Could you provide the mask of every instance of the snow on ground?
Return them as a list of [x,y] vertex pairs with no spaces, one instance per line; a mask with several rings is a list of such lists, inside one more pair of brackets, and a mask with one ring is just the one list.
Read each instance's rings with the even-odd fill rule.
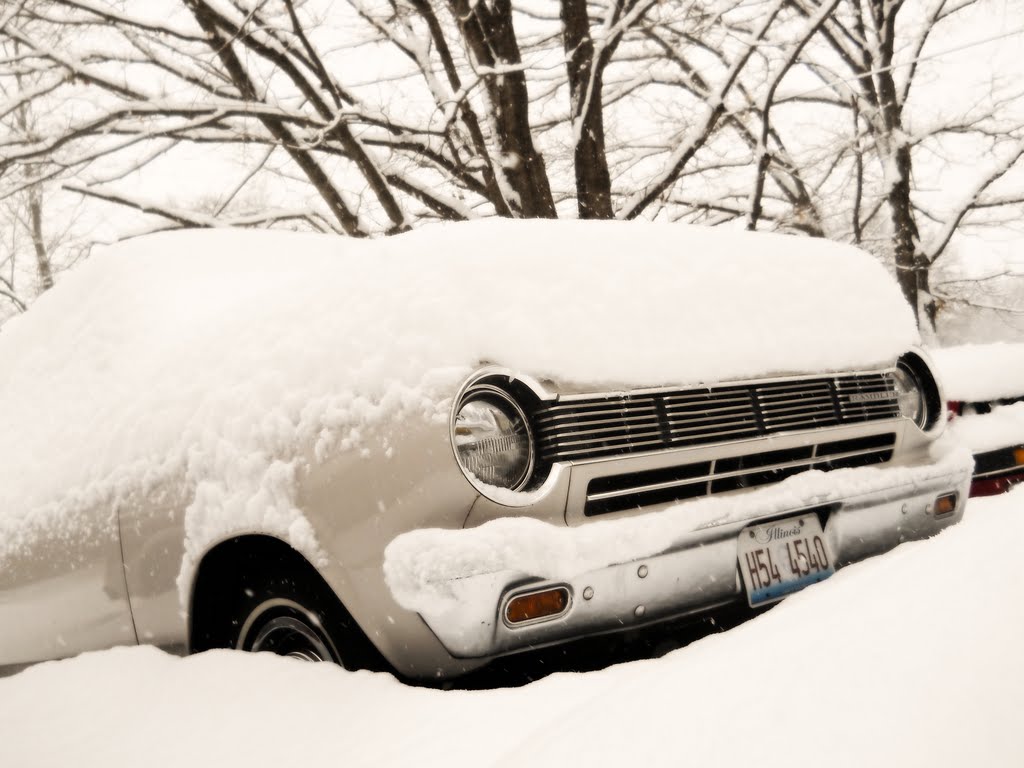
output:
[[370,766],[759,765],[902,766],[1019,766],[1024,764],[1024,745],[1018,732],[1024,719],[1024,569],[1019,568],[1019,549],[1024,536],[1024,490],[971,502],[964,522],[929,541],[908,544],[887,555],[842,570],[831,579],[790,598],[775,609],[724,634],[713,635],[656,660],[622,664],[597,673],[553,675],[523,688],[487,691],[440,691],[406,687],[388,676],[221,650],[182,660],[149,648],[118,649],[40,665],[0,682],[0,766],[52,767],[341,765]]

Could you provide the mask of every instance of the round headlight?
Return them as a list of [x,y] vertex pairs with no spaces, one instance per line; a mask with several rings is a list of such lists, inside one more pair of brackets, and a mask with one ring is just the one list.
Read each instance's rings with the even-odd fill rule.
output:
[[924,429],[928,419],[928,412],[925,391],[918,377],[911,368],[901,361],[898,365],[895,372],[895,387],[900,411],[902,416],[915,422],[919,428]]
[[518,490],[526,484],[530,477],[534,463],[532,435],[525,413],[507,393],[495,387],[481,385],[470,390],[462,400],[454,420],[453,437],[458,460],[468,475],[484,484]]

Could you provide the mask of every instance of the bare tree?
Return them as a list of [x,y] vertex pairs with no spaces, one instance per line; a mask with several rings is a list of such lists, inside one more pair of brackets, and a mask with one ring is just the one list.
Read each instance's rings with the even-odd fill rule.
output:
[[[73,89],[94,106],[38,136],[0,139],[0,172],[41,162],[78,175],[76,190],[155,213],[178,225],[201,226],[208,218],[137,197],[117,187],[120,165],[131,170],[147,158],[172,153],[183,144],[263,145],[274,159],[252,173],[274,170],[300,179],[314,191],[319,205],[304,222],[355,236],[405,229],[425,215],[457,220],[478,215],[553,217],[570,201],[583,218],[633,218],[666,204],[693,157],[708,143],[731,107],[725,102],[788,2],[773,0],[748,39],[691,76],[714,106],[696,120],[677,120],[659,140],[667,150],[660,169],[647,172],[641,188],[615,189],[616,178],[631,161],[630,131],[607,132],[606,119],[620,120],[632,106],[654,102],[663,84],[654,79],[629,89],[637,61],[663,58],[674,14],[693,15],[696,3],[625,0],[598,3],[564,0],[551,15],[514,8],[510,0],[476,3],[465,0],[350,0],[345,11],[299,0],[168,0],[141,17],[137,6],[108,0],[17,0],[0,18],[0,33],[27,53],[23,64],[41,85],[8,102],[8,110]],[[393,70],[387,92],[360,86],[348,60],[357,48]],[[227,208],[216,219],[253,225],[302,219],[293,211],[246,212],[235,218]],[[57,47],[48,44],[47,29],[74,28],[77,44]],[[354,22],[362,23],[361,34],[339,43],[326,32]],[[704,49],[707,42],[673,39],[674,54],[682,44]],[[567,146],[572,160],[569,186],[562,161]],[[715,34],[729,36],[735,31],[728,24]]]
[[[0,201],[5,234],[0,259],[4,271],[0,279],[0,298],[16,311],[24,311],[30,299],[54,286],[54,252],[61,237],[47,237],[44,224],[44,200],[46,193],[41,179],[43,162],[18,165],[16,176],[17,191]],[[0,45],[0,54],[10,66],[8,77],[0,79],[0,97],[15,104],[0,117],[0,126],[8,135],[30,141],[34,137],[37,125],[33,102],[17,98],[22,94],[34,90],[31,78],[21,69],[22,51],[17,43]],[[27,270],[23,260],[27,250],[31,253],[33,268]],[[24,285],[33,272],[35,285]]]
[[[905,294],[930,326],[935,316],[928,274],[959,232],[1019,198],[1009,181],[1024,152],[1019,124],[1005,118],[1003,97],[995,94],[978,113],[921,128],[915,93],[920,61],[934,33],[987,0],[742,0],[561,0],[552,4],[505,0],[156,0],[11,0],[0,11],[0,42],[18,53],[0,62],[0,80],[18,83],[0,108],[7,129],[0,137],[0,197],[9,197],[58,179],[78,194],[151,215],[149,228],[217,225],[302,227],[360,237],[396,232],[430,219],[460,220],[481,216],[667,219],[775,229],[862,243],[892,263]],[[946,135],[986,136],[992,152],[960,200],[934,211],[915,185],[923,155]],[[233,165],[190,200],[128,180],[211,146]],[[34,108],[40,122],[33,130],[16,129],[17,116]]]
[[[830,172],[847,173],[852,177],[852,210],[842,218],[850,222],[850,239],[862,243],[865,228],[873,225],[886,242],[880,249],[893,258],[897,280],[927,335],[933,332],[939,306],[933,298],[929,276],[934,263],[944,254],[955,232],[977,211],[1014,203],[1014,194],[1000,201],[986,193],[1024,157],[1022,123],[1002,120],[1000,97],[990,94],[983,107],[954,120],[943,120],[920,129],[922,105],[913,101],[923,52],[936,31],[973,12],[983,12],[980,0],[934,0],[924,7],[899,0],[843,0],[834,13],[824,20],[815,46],[810,46],[804,62],[825,84],[814,94],[824,113],[839,111],[851,115],[843,122],[854,129],[847,142],[839,142],[829,164]],[[935,141],[952,134],[971,134],[988,139],[991,161],[979,163],[976,181],[949,210],[937,216],[927,211],[915,193],[922,177],[921,159],[932,152]],[[796,7],[811,21],[818,19],[816,4],[807,0],[795,0]],[[879,228],[877,216],[887,213],[888,227]]]

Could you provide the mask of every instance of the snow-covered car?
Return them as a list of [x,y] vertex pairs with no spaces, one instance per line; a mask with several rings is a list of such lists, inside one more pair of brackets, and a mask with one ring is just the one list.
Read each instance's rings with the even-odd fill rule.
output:
[[0,331],[0,665],[16,665],[120,644],[149,643],[180,652],[227,647],[369,666],[382,659],[403,676],[431,679],[464,673],[505,654],[741,603],[763,606],[903,541],[927,537],[960,520],[970,479],[971,455],[944,437],[944,401],[907,306],[882,265],[854,248],[812,239],[644,223],[491,221],[444,225],[373,241],[277,232],[201,231],[166,233],[129,241],[94,257]]
[[945,384],[945,390],[952,419],[951,432],[973,451],[975,460],[974,478],[971,487],[971,495],[983,496],[1001,493],[1024,480],[1024,344],[991,343],[962,345],[931,350],[936,366]]

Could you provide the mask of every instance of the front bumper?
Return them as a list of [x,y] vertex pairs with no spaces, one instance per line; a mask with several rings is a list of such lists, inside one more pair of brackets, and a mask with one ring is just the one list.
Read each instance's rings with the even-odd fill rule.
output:
[[[827,473],[806,473],[779,484],[728,497],[687,502],[664,511],[639,515],[623,520],[568,529],[520,519],[497,520],[502,535],[487,537],[482,528],[457,531],[411,532],[402,547],[388,553],[393,562],[417,551],[417,533],[431,534],[419,543],[421,572],[435,575],[430,598],[395,594],[402,603],[418,612],[449,653],[456,658],[481,659],[702,612],[746,598],[736,560],[739,533],[752,522],[783,518],[814,510],[824,519],[824,532],[838,567],[890,550],[902,542],[928,537],[961,520],[970,484],[972,463],[967,451],[953,451],[938,462],[912,467],[850,469]],[[556,617],[512,627],[504,620],[506,604],[517,595],[560,585],[569,591],[568,608]],[[623,540],[619,552],[640,554],[586,568],[597,561],[587,551],[601,525],[618,526],[603,531]],[[938,517],[932,507],[938,495],[958,493],[956,509]],[[517,552],[517,524],[533,523],[525,544]],[[709,505],[728,514],[700,515]],[[651,533],[669,545],[651,548]],[[548,551],[549,557],[537,556],[537,551]],[[507,539],[507,551],[497,551]]]

